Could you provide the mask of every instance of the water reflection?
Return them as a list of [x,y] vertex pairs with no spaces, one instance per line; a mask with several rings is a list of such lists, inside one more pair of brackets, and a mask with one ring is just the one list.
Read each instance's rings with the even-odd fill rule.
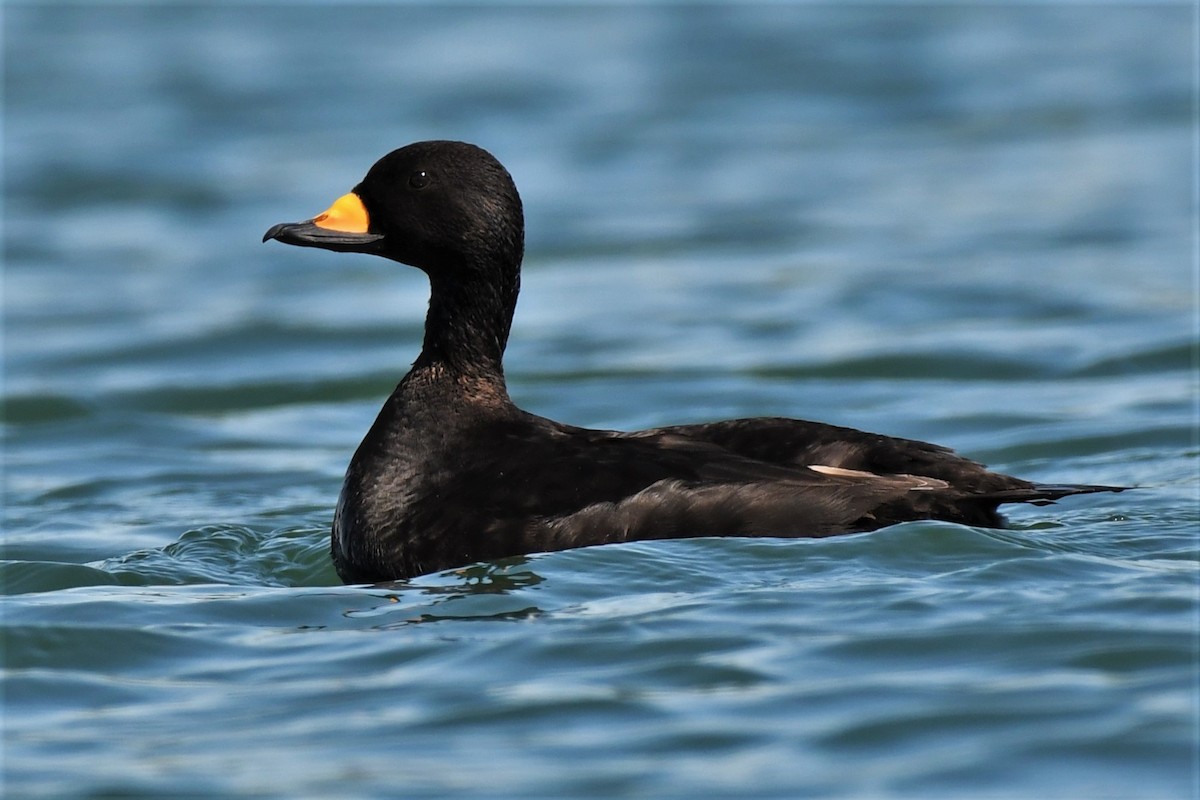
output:
[[[349,618],[368,618],[387,616],[391,621],[374,627],[387,628],[419,623],[453,620],[519,620],[537,616],[543,613],[537,605],[530,602],[526,592],[542,583],[544,578],[526,567],[531,560],[523,555],[494,562],[482,563],[410,580],[389,582],[367,591],[365,595],[384,602],[366,608],[349,610],[344,615]],[[379,589],[387,590],[380,595]]]

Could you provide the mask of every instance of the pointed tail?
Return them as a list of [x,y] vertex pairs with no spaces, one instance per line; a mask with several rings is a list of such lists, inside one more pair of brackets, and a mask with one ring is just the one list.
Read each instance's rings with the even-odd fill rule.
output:
[[1052,504],[1061,498],[1074,495],[1107,492],[1119,493],[1134,487],[1076,484],[1032,484],[1027,487],[1017,488],[988,493],[977,497],[1001,503],[1013,503],[1022,502],[1040,506]]

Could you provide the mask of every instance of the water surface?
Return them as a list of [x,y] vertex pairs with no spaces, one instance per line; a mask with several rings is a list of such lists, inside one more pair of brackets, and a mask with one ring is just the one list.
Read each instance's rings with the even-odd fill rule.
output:
[[[522,7],[9,4],[4,10],[4,789],[9,797],[244,796],[1180,798],[1197,794],[1197,496],[1193,17],[1190,6],[886,6]],[[266,227],[322,210],[387,150],[421,138],[462,138],[490,148],[515,174],[529,225],[523,292],[507,361],[511,393],[524,408],[575,424],[623,429],[732,416],[785,414],[944,443],[997,468],[1038,480],[1137,485],[1138,491],[1015,510],[1005,532],[921,522],[834,540],[693,540],[604,547],[477,565],[384,588],[340,587],[328,561],[328,526],[345,462],[418,348],[427,287],[419,274],[379,260],[259,244]]]

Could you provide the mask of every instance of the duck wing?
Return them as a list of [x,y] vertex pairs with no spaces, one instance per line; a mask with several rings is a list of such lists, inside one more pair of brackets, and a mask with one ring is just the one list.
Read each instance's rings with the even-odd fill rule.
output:
[[580,429],[537,419],[538,436],[524,434],[489,452],[503,452],[506,466],[492,465],[490,470],[504,479],[487,490],[492,497],[475,506],[492,507],[488,539],[523,544],[524,552],[635,540],[711,536],[768,536],[819,537],[870,530],[907,519],[944,518],[975,524],[996,524],[995,502],[960,506],[964,493],[944,480],[930,476],[900,473],[882,474],[836,466],[791,464],[756,459],[674,428],[628,433]]
[[881,435],[844,427],[795,419],[774,417],[727,420],[721,422],[675,426],[658,429],[661,433],[674,434],[714,444],[733,453],[771,464],[792,467],[803,466],[845,469],[884,475],[919,475],[943,480],[965,492],[982,493],[1032,487],[1032,483],[988,470],[984,465],[959,455],[949,448],[921,441]]
[[[950,448],[922,441],[887,436],[829,424],[775,417],[737,419],[711,423],[666,427],[654,431],[711,443],[747,458],[789,467],[804,466],[829,474],[847,470],[883,476],[921,476],[942,480],[962,495],[960,504],[990,505],[993,509],[1000,504],[1020,502],[1045,505],[1067,496],[1100,492],[1120,492],[1129,487],[1082,484],[1040,484],[989,470],[985,465],[959,455]],[[971,524],[1002,524],[1002,520],[994,515],[993,523],[976,522]]]

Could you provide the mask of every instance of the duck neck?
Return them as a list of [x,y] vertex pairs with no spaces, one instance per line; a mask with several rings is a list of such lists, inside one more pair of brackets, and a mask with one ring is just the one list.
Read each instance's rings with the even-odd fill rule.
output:
[[413,366],[440,369],[453,376],[504,384],[502,359],[510,330],[519,286],[519,271],[494,269],[440,271],[430,276],[431,292],[422,352]]

